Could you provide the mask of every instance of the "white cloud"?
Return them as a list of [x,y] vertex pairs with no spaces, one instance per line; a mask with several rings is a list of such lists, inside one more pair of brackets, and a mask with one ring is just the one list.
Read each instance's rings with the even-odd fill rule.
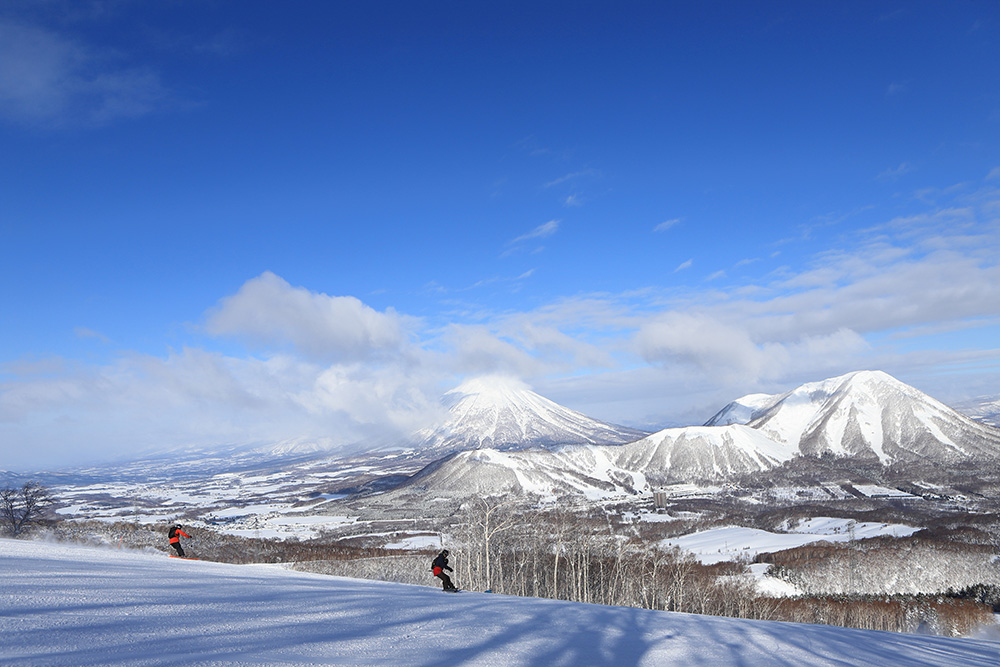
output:
[[161,357],[131,354],[105,366],[64,365],[33,369],[21,368],[16,380],[0,383],[0,441],[20,443],[17,451],[4,451],[4,467],[59,465],[124,456],[132,457],[168,448],[280,442],[291,439],[321,440],[338,446],[376,437],[400,439],[433,421],[439,409],[440,378],[416,362],[391,364],[313,364],[285,354],[262,359],[238,358],[190,348]]
[[638,353],[649,363],[669,366],[691,365],[718,383],[731,385],[740,383],[751,386],[785,376],[790,368],[802,370],[839,369],[847,357],[855,358],[870,351],[870,347],[860,335],[848,329],[839,329],[827,334],[795,337],[790,331],[791,340],[754,340],[752,328],[714,318],[709,314],[672,312],[651,320],[640,328],[634,339]]
[[[968,197],[967,205],[948,207],[893,221],[870,230],[854,247],[821,253],[806,270],[785,274],[731,291],[691,292],[687,299],[673,298],[669,312],[652,317],[639,326],[635,339],[637,352],[648,362],[675,368],[677,364],[692,365],[726,383],[734,376],[762,383],[797,373],[804,382],[809,371],[839,373],[865,366],[894,365],[917,368],[922,354],[915,339],[927,336],[925,345],[935,345],[932,338],[943,331],[974,330],[992,326],[1000,315],[1000,226],[994,205],[1000,195],[987,192]],[[892,341],[904,339],[910,352],[900,352]],[[953,350],[956,359],[968,351]]]
[[380,313],[353,297],[328,295],[293,286],[269,271],[260,276],[246,282],[236,294],[225,298],[207,315],[206,330],[213,335],[238,337],[264,346],[291,347],[311,358],[323,360],[345,360],[362,359],[379,354],[399,351],[407,341],[406,320],[391,309]]
[[769,356],[753,342],[747,331],[737,327],[728,325],[708,315],[693,313],[670,312],[651,320],[642,326],[634,338],[638,353],[649,363],[653,364],[675,361],[692,364],[701,370],[728,377],[756,378]]
[[676,267],[674,271],[676,273],[688,269],[692,267],[694,262],[693,258],[687,260]]
[[681,222],[681,218],[676,218],[667,220],[660,223],[653,228],[653,232],[662,232],[666,231],[670,229]]
[[321,419],[329,419],[330,415],[340,415],[339,422],[349,422],[353,432],[374,438],[389,433],[406,436],[435,421],[443,410],[435,386],[418,372],[404,372],[392,367],[373,368],[355,364],[350,366],[337,365],[329,367],[319,373],[312,386],[305,388],[296,395],[296,400],[311,414]]
[[545,366],[522,347],[509,340],[502,339],[495,330],[485,325],[464,325],[452,324],[447,328],[445,339],[448,349],[449,366],[454,374],[463,375],[503,374],[523,378],[538,375]]

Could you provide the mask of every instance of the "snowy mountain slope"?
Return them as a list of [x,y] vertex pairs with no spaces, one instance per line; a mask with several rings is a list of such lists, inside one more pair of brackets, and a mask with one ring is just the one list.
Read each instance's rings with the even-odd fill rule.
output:
[[0,661],[6,664],[83,666],[204,664],[209,665],[578,665],[807,665],[871,666],[892,665],[976,667],[1000,664],[999,642],[855,630],[830,626],[746,620],[473,593],[446,595],[434,588],[298,573],[267,565],[242,566],[178,560],[151,554],[6,540],[0,540],[0,588],[7,613],[0,615]]
[[736,424],[725,426],[686,427],[666,429],[634,443],[623,446],[612,457],[616,465],[628,470],[641,471],[658,484],[668,481],[718,479],[772,468],[796,456],[795,449],[779,443],[748,427]]
[[408,495],[412,493],[459,497],[471,495],[532,494],[547,497],[565,494],[581,494],[590,498],[595,498],[647,491],[649,486],[643,475],[618,469],[609,460],[605,452],[609,447],[580,445],[563,447],[556,451],[542,449],[504,452],[488,449],[459,452],[427,467],[401,487],[396,495]]
[[960,414],[936,400],[882,372],[876,371],[860,371],[819,382],[806,384],[784,394],[770,397],[755,395],[738,400],[713,417],[710,424],[745,418],[747,424],[773,440],[798,449],[800,454],[816,456],[827,452],[840,456],[874,456],[885,464],[913,461],[932,461],[945,464],[968,459],[1000,459],[1000,430],[979,423]]
[[449,418],[438,427],[418,432],[414,448],[420,451],[446,452],[484,448],[506,451],[540,447],[551,447],[567,444],[619,444],[645,437],[646,432],[602,422],[560,405],[537,394],[515,380],[494,376],[470,380],[444,395],[449,411]]
[[795,456],[794,449],[770,440],[757,431],[742,425],[694,427],[666,429],[634,442],[619,446],[569,445],[552,450],[534,450],[507,452],[486,449],[459,453],[429,466],[404,485],[444,495],[528,493],[544,496],[567,494],[581,494],[593,498],[649,492],[656,485],[673,481],[716,480],[738,474],[770,469]]
[[747,424],[757,416],[776,402],[776,395],[756,393],[744,396],[730,403],[717,413],[705,423],[705,426],[723,426],[733,424]]

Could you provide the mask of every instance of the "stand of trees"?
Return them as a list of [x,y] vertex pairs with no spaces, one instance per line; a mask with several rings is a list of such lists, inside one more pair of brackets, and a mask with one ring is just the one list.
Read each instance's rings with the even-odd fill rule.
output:
[[1000,565],[995,558],[996,550],[993,545],[972,543],[927,535],[903,539],[884,537],[839,543],[819,542],[775,553],[761,555],[758,560],[772,564],[768,574],[788,581],[805,593],[812,595],[884,595],[914,594],[973,586],[977,584],[1000,585]]
[[453,529],[456,580],[461,588],[514,595],[540,597],[610,605],[757,619],[830,624],[856,628],[902,632],[927,631],[950,636],[965,636],[977,626],[991,622],[991,608],[973,595],[810,595],[793,598],[770,598],[759,594],[744,565],[728,563],[711,566],[701,564],[692,555],[675,549],[666,551],[640,537],[635,527],[615,524],[606,516],[587,517],[565,511],[526,511],[497,499],[481,498],[467,503]]

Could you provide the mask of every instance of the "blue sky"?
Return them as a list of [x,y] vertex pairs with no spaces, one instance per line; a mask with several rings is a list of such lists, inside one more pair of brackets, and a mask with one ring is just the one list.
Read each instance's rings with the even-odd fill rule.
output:
[[853,370],[877,367],[948,402],[1000,391],[1000,8],[993,2],[590,2],[474,3],[52,2],[0,3],[0,279],[0,469],[69,463],[190,445],[319,439],[332,444],[411,431],[436,416],[438,395],[470,375],[514,375],[550,398],[599,418],[645,427],[702,422],[727,401],[753,391],[775,392]]

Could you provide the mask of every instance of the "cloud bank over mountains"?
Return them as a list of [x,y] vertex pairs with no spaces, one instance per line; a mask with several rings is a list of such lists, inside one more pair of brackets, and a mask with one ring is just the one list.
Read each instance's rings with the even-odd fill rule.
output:
[[[467,317],[424,317],[371,307],[354,295],[331,295],[265,271],[206,309],[185,345],[156,356],[122,349],[109,364],[65,359],[29,360],[4,364],[0,378],[0,436],[23,445],[8,465],[36,464],[41,456],[70,461],[101,455],[132,454],[141,449],[316,437],[346,444],[367,437],[395,437],[428,425],[441,416],[440,395],[468,376],[499,372],[523,378],[545,396],[601,419],[640,427],[702,422],[723,402],[752,391],[777,392],[804,381],[862,368],[881,368],[945,400],[997,393],[1000,350],[995,337],[1000,321],[1000,192],[985,186],[914,217],[895,219],[813,257],[804,271],[783,270],[725,287],[671,289],[649,286],[627,293],[570,295],[522,312],[479,312]],[[935,385],[935,374],[942,368],[965,368],[965,386]],[[940,342],[954,332],[982,332],[980,345],[949,346]],[[109,344],[103,333],[86,330],[94,344]]]

